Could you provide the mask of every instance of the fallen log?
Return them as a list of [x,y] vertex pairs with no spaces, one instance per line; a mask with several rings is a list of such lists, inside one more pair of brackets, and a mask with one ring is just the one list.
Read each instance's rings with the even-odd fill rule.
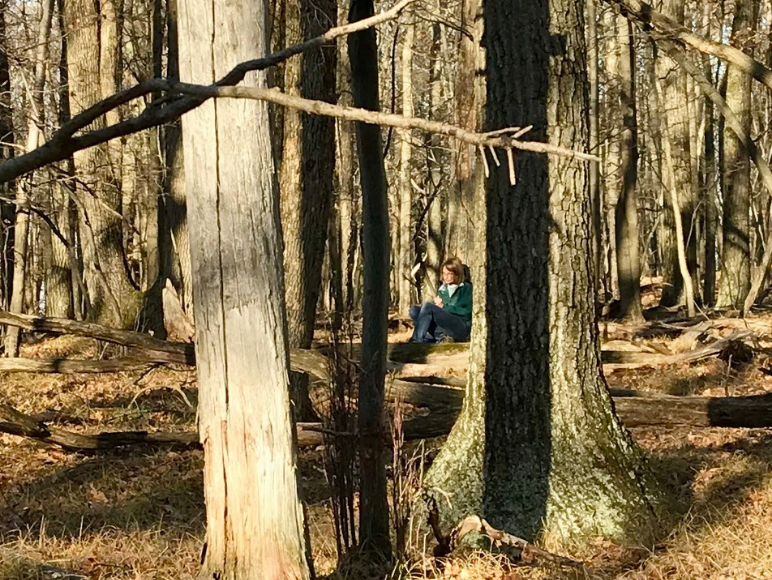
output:
[[0,372],[23,372],[68,374],[79,373],[100,373],[130,371],[143,371],[164,361],[146,360],[140,360],[135,357],[124,357],[112,359],[100,360],[54,359],[8,358],[0,358]]
[[[656,426],[690,426],[695,427],[756,428],[772,427],[772,394],[744,397],[714,397],[655,395],[642,396],[641,391],[612,389],[611,393],[617,413],[627,427]],[[178,433],[112,432],[91,435],[72,432],[52,426],[33,416],[23,414],[7,404],[0,404],[0,432],[32,438],[73,451],[95,451],[133,445],[182,447],[198,447],[198,435],[193,432]],[[403,426],[405,441],[440,437],[449,433],[460,411],[463,395],[462,389],[400,380],[396,387],[392,385],[387,396],[420,407],[432,407],[428,414],[415,416],[404,421]],[[298,447],[324,446],[327,437],[355,437],[356,433],[331,433],[320,423],[297,423]]]

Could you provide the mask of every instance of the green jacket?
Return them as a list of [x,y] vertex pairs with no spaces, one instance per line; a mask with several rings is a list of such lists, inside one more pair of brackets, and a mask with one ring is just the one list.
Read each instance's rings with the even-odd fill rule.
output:
[[442,284],[438,292],[439,297],[443,300],[443,309],[450,313],[462,316],[462,317],[471,322],[472,312],[472,285],[466,281],[460,284],[451,297],[446,284]]

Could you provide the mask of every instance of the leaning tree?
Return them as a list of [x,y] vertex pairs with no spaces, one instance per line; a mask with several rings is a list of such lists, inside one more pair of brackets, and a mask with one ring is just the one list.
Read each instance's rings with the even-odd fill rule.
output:
[[[617,539],[649,533],[655,513],[654,493],[643,458],[615,415],[601,370],[593,288],[591,218],[587,166],[564,157],[522,152],[514,158],[514,175],[495,170],[487,185],[487,240],[478,242],[473,340],[465,407],[447,442],[427,476],[426,490],[429,500],[435,502],[446,526],[469,514],[482,513],[493,525],[523,536],[557,543],[601,535]],[[489,129],[533,125],[536,136],[553,145],[586,151],[588,143],[587,95],[583,2],[579,0],[489,0],[484,6],[487,89],[486,121]]]

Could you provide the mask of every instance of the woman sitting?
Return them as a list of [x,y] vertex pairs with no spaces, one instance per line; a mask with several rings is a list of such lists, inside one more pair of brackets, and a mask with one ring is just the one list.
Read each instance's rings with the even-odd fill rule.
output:
[[410,315],[414,322],[414,330],[412,342],[427,343],[450,341],[465,341],[469,339],[471,326],[472,290],[471,284],[464,281],[464,267],[460,259],[453,257],[444,262],[441,269],[442,284],[433,302],[427,302],[420,306],[415,305],[410,308]]

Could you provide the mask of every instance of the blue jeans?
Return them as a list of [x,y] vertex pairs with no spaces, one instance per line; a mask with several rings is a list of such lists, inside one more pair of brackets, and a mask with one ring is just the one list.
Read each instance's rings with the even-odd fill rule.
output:
[[412,305],[409,312],[414,324],[413,342],[435,342],[446,336],[460,342],[468,340],[471,329],[471,322],[461,316],[447,312],[435,304],[427,302],[420,306]]

